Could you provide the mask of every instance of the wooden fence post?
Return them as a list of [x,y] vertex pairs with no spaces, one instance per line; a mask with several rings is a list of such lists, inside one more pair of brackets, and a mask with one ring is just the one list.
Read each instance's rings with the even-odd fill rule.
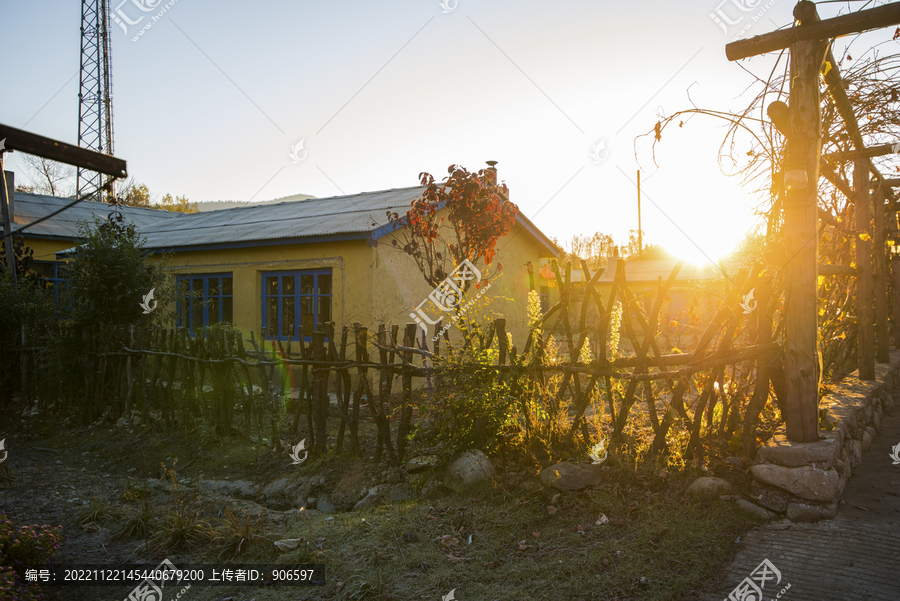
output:
[[[821,147],[821,107],[819,87],[819,73],[828,44],[817,40],[795,42],[790,47],[790,86],[789,127],[785,157],[785,185],[784,232],[789,260],[785,268],[785,367],[787,374],[786,428],[788,439],[797,442],[810,442],[818,440],[817,267],[817,188]],[[819,20],[814,3],[802,1],[795,6],[794,15],[803,25]]]
[[857,236],[855,240],[858,275],[857,280],[858,365],[858,376],[860,380],[875,380],[874,318],[871,244],[871,221],[870,206],[872,202],[869,193],[869,174],[867,160],[863,158],[857,158],[854,163],[853,180],[855,193],[854,198]]
[[885,236],[885,194],[883,185],[879,185],[873,196],[874,203],[874,273],[875,312],[877,331],[877,362],[886,363],[890,362],[888,313],[887,302],[887,264]]

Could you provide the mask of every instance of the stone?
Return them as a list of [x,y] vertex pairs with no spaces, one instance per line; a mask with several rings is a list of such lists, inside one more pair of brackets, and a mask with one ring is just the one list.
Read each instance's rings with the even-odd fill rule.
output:
[[862,438],[861,447],[863,451],[866,451],[871,445],[873,437],[870,431],[872,427],[866,427],[862,433]]
[[434,468],[438,462],[438,457],[434,455],[426,455],[424,456],[416,457],[409,460],[405,466],[408,474],[412,474],[420,472],[425,470]]
[[794,467],[809,466],[820,467],[827,470],[832,468],[834,462],[839,456],[843,441],[842,430],[822,431],[818,442],[800,443],[789,441],[783,429],[779,429],[759,450],[758,455],[767,462],[787,467]]
[[822,502],[830,502],[836,497],[840,477],[835,469],[824,470],[808,466],[791,468],[770,464],[753,465],[751,469],[754,478],[762,482],[787,491],[803,499]]
[[262,491],[262,496],[265,506],[272,509],[281,510],[293,508],[299,508],[308,505],[308,498],[314,495],[325,483],[324,477],[320,476],[291,476],[293,477],[279,479],[267,485]]
[[743,457],[731,456],[733,457],[727,457],[724,461],[726,464],[731,466],[740,471],[744,470],[746,467],[746,463]]
[[573,491],[599,485],[602,481],[602,475],[598,469],[562,462],[544,469],[540,474],[540,483],[564,491]]
[[837,510],[838,506],[837,502],[833,502],[827,505],[822,505],[797,502],[789,505],[787,511],[787,518],[793,522],[815,522],[826,519],[832,519],[837,516]]
[[316,501],[316,508],[323,513],[329,514],[337,512],[337,507],[334,506],[326,495],[321,495]]
[[367,494],[359,501],[354,505],[354,509],[364,509],[373,507],[390,502],[402,502],[410,499],[411,497],[408,487],[404,485],[384,484],[368,489]]
[[762,484],[754,480],[751,485],[751,492],[750,496],[754,502],[770,510],[782,513],[786,511],[788,505],[798,499],[795,496],[780,489]]
[[882,402],[884,413],[887,415],[892,415],[895,407],[895,402],[892,395],[889,394],[882,398]]
[[735,502],[739,508],[753,515],[758,518],[768,520],[774,520],[778,515],[745,499],[737,499]]
[[850,466],[854,469],[862,464],[862,446],[859,440],[854,438],[847,441],[845,448],[847,450]]
[[705,500],[710,500],[719,496],[732,493],[732,487],[730,483],[724,479],[713,477],[707,477],[703,476],[696,479],[687,489],[686,495],[696,497]]
[[480,450],[475,449],[464,452],[452,462],[448,469],[448,478],[454,481],[458,481],[465,485],[470,485],[479,482],[492,480],[495,474],[495,468],[489,458]]
[[198,487],[207,492],[237,497],[250,500],[255,499],[257,495],[257,486],[251,482],[242,480],[232,481],[203,480],[198,483]]

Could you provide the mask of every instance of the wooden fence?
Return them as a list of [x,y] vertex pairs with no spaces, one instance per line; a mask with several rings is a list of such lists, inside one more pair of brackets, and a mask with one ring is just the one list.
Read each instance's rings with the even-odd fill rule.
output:
[[[631,291],[625,277],[625,262],[619,259],[610,295],[602,299],[596,285],[601,271],[592,273],[582,261],[587,281],[581,303],[574,302],[569,263],[562,274],[555,260],[551,264],[560,285],[561,300],[536,320],[523,347],[515,346],[506,332],[506,319],[497,319],[481,330],[460,320],[463,342],[451,343],[448,332],[429,349],[425,335],[415,324],[379,326],[374,333],[357,323],[337,330],[334,323],[320,324],[309,343],[302,340],[282,342],[251,335],[247,341],[233,328],[211,328],[196,332],[103,326],[80,332],[84,349],[77,357],[83,373],[83,393],[74,401],[84,422],[96,421],[109,406],[111,420],[138,410],[146,424],[153,410],[167,423],[190,424],[201,417],[225,435],[234,428],[269,436],[277,446],[282,425],[309,439],[312,454],[328,451],[329,391],[336,397],[340,423],[333,449],[341,450],[347,436],[352,453],[366,454],[359,435],[364,404],[377,427],[374,457],[395,463],[406,457],[417,398],[438,400],[452,381],[441,382],[448,350],[495,350],[497,361],[488,367],[519,399],[539,397],[550,417],[567,425],[561,439],[586,446],[601,436],[610,436],[614,444],[624,442],[631,421],[640,420],[651,425],[653,452],[667,449],[679,424],[688,442],[682,450],[688,460],[703,451],[702,437],[729,438],[744,424],[743,449],[750,456],[755,450],[757,417],[768,399],[771,382],[779,393],[778,345],[773,342],[773,316],[778,302],[771,285],[760,278],[760,266],[725,280],[724,299],[689,353],[666,353],[657,339],[667,295],[683,266],[680,261],[665,281],[661,279],[649,314]],[[615,304],[622,303],[621,333],[636,351],[630,357],[613,357],[608,351]],[[739,306],[742,297],[755,288],[759,308],[748,316]],[[285,403],[287,369],[298,377],[291,386],[299,395],[296,403]],[[602,432],[591,432],[586,413],[604,413]],[[559,336],[560,356],[552,356],[551,335]],[[525,412],[526,430],[537,427]],[[588,356],[581,351],[590,340],[593,351]],[[398,423],[392,436],[391,415]],[[555,413],[566,410],[565,420]]]

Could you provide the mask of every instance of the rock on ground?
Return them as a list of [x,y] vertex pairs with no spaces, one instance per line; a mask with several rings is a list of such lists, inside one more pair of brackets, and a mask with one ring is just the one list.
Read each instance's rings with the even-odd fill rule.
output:
[[542,484],[564,491],[572,491],[599,485],[602,481],[602,475],[598,469],[562,462],[544,469],[540,474],[540,480]]
[[687,496],[693,496],[701,499],[708,500],[715,499],[721,495],[730,494],[732,490],[731,484],[727,481],[721,478],[704,476],[696,479],[688,488],[686,492]]
[[495,476],[495,469],[492,462],[482,451],[476,449],[464,452],[449,466],[447,474],[450,480],[462,482],[462,484],[468,485],[483,481],[490,481]]

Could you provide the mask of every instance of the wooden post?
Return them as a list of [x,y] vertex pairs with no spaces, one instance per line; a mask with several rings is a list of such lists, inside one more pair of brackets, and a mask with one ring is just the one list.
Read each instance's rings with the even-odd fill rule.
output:
[[855,241],[858,274],[857,279],[858,366],[858,376],[860,380],[875,380],[874,316],[872,275],[870,205],[868,165],[866,159],[859,158],[854,161],[853,181],[855,194],[854,199],[856,220],[855,225],[858,234]]
[[895,347],[900,348],[900,255],[892,253],[890,262],[892,282],[892,318],[893,334]]
[[[818,75],[828,44],[817,40],[796,42],[790,46],[790,92],[789,127],[785,163],[785,186],[784,231],[789,260],[785,268],[785,367],[787,374],[786,430],[789,440],[796,442],[810,442],[818,440],[817,269],[817,187],[821,146],[820,97]],[[815,3],[803,0],[794,7],[794,15],[803,25],[818,21]]]
[[874,201],[874,235],[873,239],[875,251],[874,256],[874,275],[875,311],[877,331],[877,351],[876,360],[880,363],[886,363],[890,362],[887,290],[887,265],[884,216],[885,210],[885,195],[883,186],[879,186],[873,195]]
[[3,232],[4,238],[3,238],[5,253],[5,258],[7,270],[14,285],[16,284],[16,276],[13,239],[11,235],[12,225],[12,217],[9,210],[10,203],[7,197],[8,191],[4,167],[4,158],[5,152],[0,151],[0,187],[0,219],[2,219]]

